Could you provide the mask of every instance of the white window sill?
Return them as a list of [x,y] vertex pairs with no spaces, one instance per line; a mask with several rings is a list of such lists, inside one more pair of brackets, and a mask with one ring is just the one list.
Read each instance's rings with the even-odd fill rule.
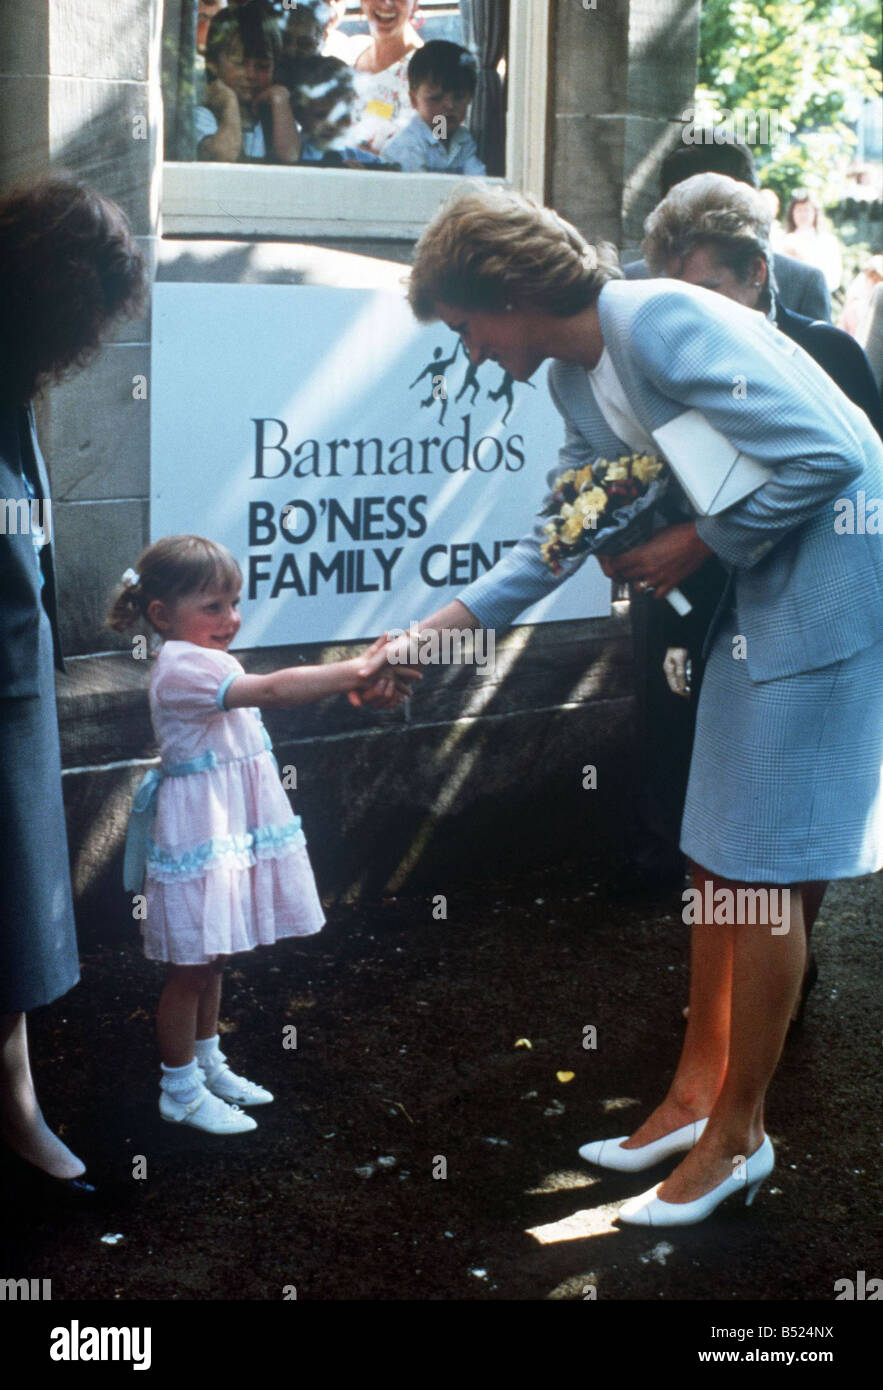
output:
[[162,228],[164,235],[320,237],[350,237],[412,240],[417,237],[440,205],[455,192],[478,185],[503,184],[505,180],[427,173],[370,172],[321,168],[181,162],[163,165]]

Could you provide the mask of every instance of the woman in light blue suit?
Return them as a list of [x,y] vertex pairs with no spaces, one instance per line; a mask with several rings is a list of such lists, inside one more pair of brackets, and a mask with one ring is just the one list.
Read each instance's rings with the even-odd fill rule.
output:
[[[690,1012],[682,1055],[665,1099],[632,1136],[589,1143],[580,1152],[588,1161],[620,1171],[640,1171],[675,1153],[686,1155],[665,1182],[624,1205],[620,1220],[651,1226],[695,1223],[736,1191],[750,1201],[775,1162],[762,1111],[804,972],[803,890],[817,881],[869,873],[883,866],[883,544],[873,528],[855,523],[883,493],[883,448],[867,419],[804,352],[753,311],[703,289],[671,281],[624,282],[611,247],[590,247],[568,223],[516,194],[495,190],[464,195],[443,208],[419,241],[410,289],[411,304],[421,321],[439,318],[460,335],[473,363],[491,359],[524,382],[550,357],[549,385],[567,431],[559,462],[549,476],[599,457],[618,457],[687,409],[696,408],[733,444],[771,467],[771,477],[744,501],[713,517],[686,516],[623,559],[628,579],[662,599],[714,552],[732,575],[711,633],[681,840],[693,872]],[[422,629],[504,626],[580,567],[572,557],[557,578],[540,559],[542,523],[455,600],[421,624]],[[620,436],[608,402],[611,364],[627,399]]]

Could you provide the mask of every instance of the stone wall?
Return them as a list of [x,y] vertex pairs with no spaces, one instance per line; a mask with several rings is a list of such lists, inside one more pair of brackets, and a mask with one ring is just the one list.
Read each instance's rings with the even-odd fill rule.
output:
[[692,101],[698,58],[699,0],[596,0],[593,8],[578,0],[558,0],[553,14],[554,78],[551,117],[551,203],[590,239],[607,239],[620,248],[626,261],[636,258],[643,232],[643,221],[658,200],[658,165],[679,137],[679,116]]

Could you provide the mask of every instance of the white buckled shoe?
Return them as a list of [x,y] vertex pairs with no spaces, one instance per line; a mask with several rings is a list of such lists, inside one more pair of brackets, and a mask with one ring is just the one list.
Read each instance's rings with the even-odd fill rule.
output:
[[635,1172],[649,1168],[671,1156],[688,1151],[697,1143],[707,1123],[707,1117],[688,1124],[650,1143],[635,1149],[625,1149],[621,1147],[628,1136],[588,1143],[579,1149],[579,1154],[585,1161],[604,1168],[620,1172]]
[[261,1086],[233,1073],[225,1059],[221,1064],[210,1070],[200,1067],[206,1088],[215,1096],[230,1104],[237,1104],[242,1106],[270,1104],[274,1099],[273,1094]]
[[176,1100],[168,1091],[161,1088],[159,1106],[161,1118],[172,1123],[190,1126],[208,1133],[229,1134],[248,1132],[257,1128],[256,1121],[236,1106],[228,1104],[222,1099],[212,1094],[203,1086],[199,1095],[187,1104]]
[[618,1213],[618,1219],[626,1224],[654,1227],[689,1225],[702,1221],[730,1196],[744,1192],[746,1206],[750,1206],[761,1183],[769,1177],[774,1167],[774,1151],[770,1140],[766,1135],[762,1144],[750,1157],[738,1166],[734,1173],[704,1196],[692,1202],[682,1203],[669,1203],[657,1196],[658,1189],[662,1184],[626,1202]]

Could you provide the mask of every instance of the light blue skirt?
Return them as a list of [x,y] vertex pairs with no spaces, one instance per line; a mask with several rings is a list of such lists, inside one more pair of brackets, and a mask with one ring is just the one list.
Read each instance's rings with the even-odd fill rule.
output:
[[721,629],[710,653],[700,697],[680,846],[689,859],[719,876],[749,883],[793,884],[802,881],[845,878],[871,873],[883,867],[883,643],[878,643],[846,659],[814,671],[761,683],[750,681],[745,660],[734,658],[735,614]]

